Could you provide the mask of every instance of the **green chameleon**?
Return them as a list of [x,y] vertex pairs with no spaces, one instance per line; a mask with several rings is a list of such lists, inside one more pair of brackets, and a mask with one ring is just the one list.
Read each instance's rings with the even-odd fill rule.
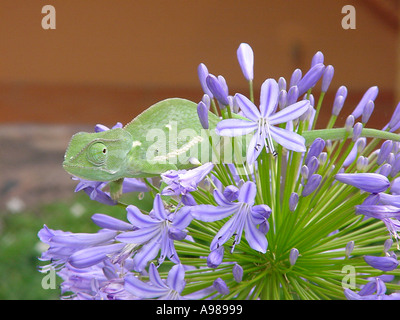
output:
[[135,118],[123,128],[118,128],[96,133],[79,132],[72,137],[64,157],[63,167],[70,174],[90,181],[111,181],[110,190],[113,198],[117,198],[120,194],[124,178],[136,178],[156,176],[171,169],[175,170],[193,167],[190,158],[205,159],[211,159],[213,153],[209,138],[213,136],[216,145],[220,139],[216,135],[214,130],[220,119],[210,111],[208,116],[210,130],[206,130],[201,126],[197,112],[197,104],[188,100],[176,98],[172,98],[157,103],[146,110]]
[[[110,181],[110,195],[115,199],[121,195],[123,178],[138,178],[156,176],[169,170],[186,169],[195,166],[191,163],[191,158],[199,159],[201,163],[212,161],[220,161],[223,147],[232,144],[231,138],[224,138],[216,135],[215,128],[220,119],[215,114],[208,112],[209,130],[204,130],[199,121],[196,104],[188,100],[176,98],[172,98],[161,101],[150,107],[139,115],[123,128],[118,128],[96,133],[79,132],[73,136],[66,151],[63,164],[64,169],[69,173],[80,178],[93,181]],[[305,131],[302,134],[306,141],[306,145],[310,145],[317,137],[333,140],[350,137],[344,128]],[[400,136],[397,134],[373,129],[364,128],[361,136],[381,138],[400,141]],[[241,144],[242,155],[246,153],[246,143]]]

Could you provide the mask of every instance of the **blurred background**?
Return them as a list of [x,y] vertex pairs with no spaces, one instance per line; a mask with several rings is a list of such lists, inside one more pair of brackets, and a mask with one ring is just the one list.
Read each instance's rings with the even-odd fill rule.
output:
[[[251,0],[191,1],[63,0],[0,0],[0,299],[52,299],[58,297],[59,290],[44,290],[41,286],[42,275],[36,271],[41,248],[36,235],[45,222],[50,228],[81,232],[94,230],[89,218],[97,209],[106,214],[108,209],[99,208],[84,195],[74,194],[75,182],[63,171],[61,164],[70,136],[77,131],[93,131],[94,125],[100,123],[111,127],[118,121],[125,124],[149,106],[165,98],[178,97],[199,101],[203,95],[197,76],[197,64],[204,62],[212,74],[225,76],[231,94],[238,92],[247,93],[247,86],[237,62],[236,51],[241,42],[249,42],[255,53],[255,92],[266,78],[284,77],[289,81],[294,69],[299,68],[305,73],[309,69],[312,57],[318,50],[324,53],[326,63],[335,67],[335,75],[323,106],[321,126],[330,115],[334,93],[340,85],[345,85],[349,92],[342,115],[342,120],[352,111],[366,90],[375,85],[380,88],[369,127],[382,128],[388,121],[400,98],[399,19],[399,0],[328,1],[310,0],[286,1]],[[48,4],[56,9],[56,29],[42,29],[42,7]],[[341,11],[345,5],[353,5],[356,14],[355,29],[343,29],[341,20],[347,15]]]

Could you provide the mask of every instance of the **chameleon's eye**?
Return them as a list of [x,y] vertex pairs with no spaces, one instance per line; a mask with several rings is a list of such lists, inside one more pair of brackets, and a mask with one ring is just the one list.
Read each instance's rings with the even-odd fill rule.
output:
[[97,166],[104,164],[107,158],[107,149],[106,145],[100,142],[95,142],[88,147],[87,157],[88,161]]

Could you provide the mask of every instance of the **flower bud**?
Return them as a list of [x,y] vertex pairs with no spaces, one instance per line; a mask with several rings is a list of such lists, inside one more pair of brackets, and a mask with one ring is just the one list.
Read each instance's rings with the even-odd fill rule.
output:
[[224,280],[220,278],[218,278],[213,282],[213,286],[220,294],[225,295],[229,294],[229,289]]
[[213,95],[208,86],[206,82],[206,79],[209,74],[207,67],[202,63],[200,64],[199,65],[197,70],[198,72],[198,77],[200,81],[200,83],[204,93],[208,95],[211,98],[209,99],[213,99]]
[[365,255],[364,258],[365,262],[374,268],[379,270],[386,271],[391,271],[397,268],[397,267],[399,263],[397,259],[393,256],[387,257],[389,256],[381,257]]
[[376,161],[378,165],[381,165],[387,158],[392,151],[393,147],[393,142],[390,140],[386,140],[382,145],[379,151],[379,153]]
[[240,282],[242,281],[243,275],[243,269],[240,265],[236,264],[233,267],[232,271],[235,281],[239,283]]
[[207,258],[207,263],[208,267],[212,268],[216,268],[222,263],[224,252],[224,248],[225,247],[221,246],[215,249],[216,250],[211,251]]
[[389,180],[384,176],[380,174],[374,173],[340,173],[335,175],[335,179],[343,183],[349,184],[362,190],[371,193],[379,193],[385,191],[390,185]]
[[298,83],[302,77],[302,71],[299,69],[295,69],[292,74],[290,81],[290,87],[297,86]]
[[325,67],[322,63],[318,63],[311,67],[310,69],[298,83],[299,96],[306,92],[310,89],[315,86],[315,85],[321,77],[324,71]]
[[322,52],[320,51],[319,51],[315,53],[312,59],[311,63],[311,67],[315,66],[315,65],[320,63],[323,64],[324,62],[324,56]]
[[366,105],[362,114],[362,123],[365,125],[368,121],[374,109],[374,102],[375,101],[369,100]]
[[363,126],[363,124],[359,122],[357,122],[354,126],[353,130],[353,134],[352,139],[354,142],[357,141],[357,140],[360,136],[362,132]]
[[349,241],[346,246],[345,251],[346,256],[349,257],[352,252],[354,248],[355,243],[353,242],[355,241]]
[[219,76],[218,78],[211,74],[206,77],[206,83],[208,87],[212,94],[210,96],[212,95],[217,99],[219,103],[225,106],[229,105],[228,97],[228,93],[226,90],[226,83],[223,79],[223,77]]
[[296,262],[299,255],[299,253],[298,249],[294,248],[292,248],[289,255],[289,260],[292,267]]
[[331,82],[334,75],[334,68],[332,65],[328,65],[325,69],[323,75],[321,89],[322,92],[326,92],[327,91],[329,87]]
[[278,81],[278,86],[280,91],[285,90],[286,90],[286,84],[287,86],[285,78],[281,77],[280,77]]
[[245,78],[249,81],[253,80],[254,76],[254,54],[252,48],[246,43],[242,43],[238,46],[240,47],[237,49],[237,57],[242,71]]
[[352,113],[355,119],[362,115],[363,112],[366,105],[370,100],[374,101],[375,100],[377,96],[379,91],[377,86],[373,86],[367,90],[357,106]]
[[313,174],[308,180],[302,192],[302,196],[306,197],[315,191],[319,185],[322,179],[322,176],[318,174]]
[[299,197],[297,193],[293,192],[290,196],[289,201],[289,207],[290,211],[292,211],[293,212],[296,208],[298,203]]
[[197,109],[197,111],[199,119],[201,124],[204,129],[209,129],[208,115],[208,111],[209,112],[207,107],[203,101],[202,101],[198,104]]

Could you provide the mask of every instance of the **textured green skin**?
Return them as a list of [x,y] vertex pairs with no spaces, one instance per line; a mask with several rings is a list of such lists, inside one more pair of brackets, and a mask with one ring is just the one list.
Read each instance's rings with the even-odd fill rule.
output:
[[[161,158],[187,145],[188,139],[183,133],[187,132],[204,136],[204,131],[198,118],[197,105],[193,102],[184,99],[172,98],[157,103],[144,111],[123,128],[114,129],[97,133],[78,133],[73,136],[64,157],[63,167],[69,173],[80,178],[93,181],[114,181],[123,178],[134,177],[134,178],[154,176],[171,169],[182,169],[191,166],[188,160],[191,148],[199,148],[200,143],[196,143],[186,152],[180,152],[179,156],[172,156],[164,161],[154,161],[155,157]],[[107,158],[103,165],[95,165],[88,160],[89,146],[95,142],[102,142],[107,148]],[[215,127],[219,120],[217,116],[209,112],[210,133],[214,135]],[[166,141],[161,141],[158,148],[157,134],[166,138]],[[153,154],[148,154],[149,149],[153,150]],[[209,143],[204,138],[202,143]]]

